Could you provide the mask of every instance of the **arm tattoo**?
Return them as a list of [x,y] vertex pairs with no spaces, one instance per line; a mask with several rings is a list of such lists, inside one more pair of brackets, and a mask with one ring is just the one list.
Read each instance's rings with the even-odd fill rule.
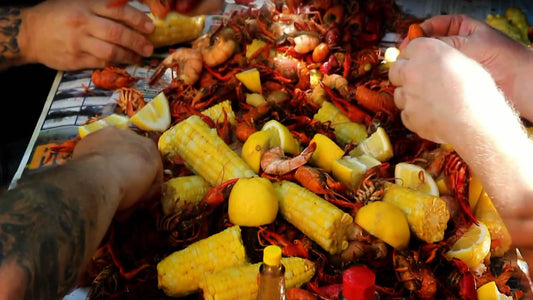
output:
[[16,260],[17,264],[26,271],[28,285],[26,291],[25,299],[55,299],[68,293],[74,286],[83,261],[86,233],[86,224],[81,211],[79,200],[66,197],[60,187],[46,182],[31,182],[31,189],[20,185],[16,190],[6,194],[0,201],[0,266],[3,261]]
[[20,15],[20,9],[16,8],[8,7],[0,8],[0,63],[4,63],[6,60],[8,55],[18,54],[20,51],[18,44],[17,37],[19,32],[19,28],[22,21]]

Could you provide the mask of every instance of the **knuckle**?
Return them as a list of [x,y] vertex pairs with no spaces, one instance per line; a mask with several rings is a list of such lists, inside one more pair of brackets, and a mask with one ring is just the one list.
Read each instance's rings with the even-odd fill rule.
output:
[[124,30],[121,25],[116,24],[112,24],[112,25],[108,27],[107,34],[107,38],[111,41],[119,41],[121,38],[124,32]]
[[68,24],[72,26],[80,26],[83,24],[87,23],[87,16],[83,13],[79,11],[70,11],[66,17],[67,23]]

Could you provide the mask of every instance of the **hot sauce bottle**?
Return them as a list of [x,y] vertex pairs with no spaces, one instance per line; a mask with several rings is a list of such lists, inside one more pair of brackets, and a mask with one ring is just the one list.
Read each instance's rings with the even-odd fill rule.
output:
[[284,275],[285,273],[285,268],[281,262],[282,251],[279,246],[272,245],[265,247],[263,253],[263,262],[260,267],[259,272],[259,288],[257,296],[257,300],[275,300],[286,299],[285,292],[286,292]]

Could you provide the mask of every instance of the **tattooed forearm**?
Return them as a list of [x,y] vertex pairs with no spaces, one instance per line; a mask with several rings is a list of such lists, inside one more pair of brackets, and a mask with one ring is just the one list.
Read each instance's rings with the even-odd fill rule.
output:
[[85,245],[86,223],[80,211],[79,200],[66,197],[61,188],[47,183],[32,183],[31,188],[20,187],[15,191],[8,194],[0,201],[0,265],[5,261],[15,260],[27,273],[27,285],[25,299],[57,299],[59,295],[64,295],[74,286],[83,260]]
[[11,7],[4,7],[0,9],[0,66],[6,63],[7,59],[13,59],[19,54],[20,50],[18,43],[18,39],[19,29],[22,22],[20,9]]

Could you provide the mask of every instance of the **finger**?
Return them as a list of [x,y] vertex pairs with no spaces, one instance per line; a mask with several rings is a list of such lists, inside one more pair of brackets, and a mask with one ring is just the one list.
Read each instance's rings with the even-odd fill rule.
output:
[[533,220],[526,219],[512,218],[504,218],[504,222],[506,225],[512,237],[513,244],[518,247],[523,246],[532,247],[533,245],[531,238],[533,234]]
[[136,30],[146,34],[153,32],[155,26],[151,18],[145,13],[134,7],[130,5],[125,5],[110,7],[107,6],[106,1],[95,1],[91,8],[94,13],[99,16],[110,19],[118,21]]
[[461,36],[447,36],[445,37],[438,37],[438,39],[451,46],[459,50],[463,48],[467,41],[467,37]]
[[402,86],[405,82],[405,66],[407,62],[407,59],[403,58],[398,58],[392,65],[389,70],[389,81],[394,85],[398,87]]
[[106,61],[100,58],[98,58],[88,53],[83,53],[78,55],[75,59],[76,60],[74,63],[70,64],[70,68],[65,69],[65,71],[73,71],[83,69],[102,68],[106,66]]
[[130,64],[139,63],[141,59],[139,55],[134,52],[121,47],[115,44],[110,43],[90,36],[86,37],[88,38],[82,39],[81,46],[84,51],[90,55],[107,62],[123,64]]
[[406,128],[407,128],[412,131],[414,131],[411,126],[409,114],[405,111],[407,110],[402,110],[400,115],[402,122]]
[[443,36],[458,35],[460,30],[461,25],[464,20],[464,16],[460,15],[439,15],[426,20],[421,25],[422,28],[425,34],[430,37],[435,36]]
[[397,108],[401,110],[404,110],[406,100],[403,92],[403,88],[399,87],[396,87],[394,91],[394,102]]
[[97,21],[92,23],[89,28],[89,34],[98,39],[121,46],[138,54],[144,56],[150,56],[153,52],[153,45],[145,36],[119,23],[103,18],[98,17]]
[[404,38],[399,46],[398,45],[399,50],[403,50],[408,44],[410,41],[411,40],[407,37],[405,38]]

